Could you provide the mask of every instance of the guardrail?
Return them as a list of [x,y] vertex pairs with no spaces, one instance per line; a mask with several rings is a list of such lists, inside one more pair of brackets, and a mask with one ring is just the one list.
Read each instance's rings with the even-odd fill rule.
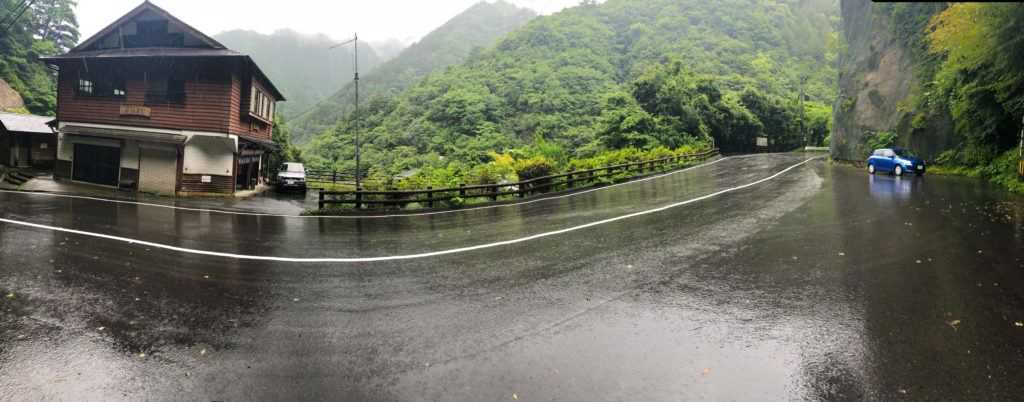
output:
[[720,154],[717,149],[700,153],[679,155],[662,158],[557,174],[511,183],[497,183],[434,189],[430,188],[414,190],[357,191],[320,191],[318,204],[320,209],[332,204],[353,204],[357,210],[363,207],[386,206],[396,206],[403,208],[410,204],[417,203],[433,209],[439,202],[448,202],[458,198],[462,200],[485,198],[492,202],[501,197],[510,195],[521,198],[553,191],[560,186],[570,189],[585,185],[595,185],[599,179],[633,171],[639,175],[668,166],[674,167],[680,163],[706,160]]

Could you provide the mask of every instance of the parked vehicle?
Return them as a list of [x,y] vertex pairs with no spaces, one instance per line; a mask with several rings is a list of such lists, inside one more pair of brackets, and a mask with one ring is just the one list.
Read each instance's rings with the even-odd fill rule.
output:
[[297,190],[304,193],[307,191],[306,176],[306,172],[302,163],[289,162],[284,164],[277,176],[277,186],[278,190]]
[[884,148],[880,149],[876,149],[867,161],[868,169],[869,173],[873,174],[878,171],[890,172],[897,176],[901,176],[905,173],[914,173],[919,176],[923,175],[926,170],[925,162],[908,150],[899,148]]

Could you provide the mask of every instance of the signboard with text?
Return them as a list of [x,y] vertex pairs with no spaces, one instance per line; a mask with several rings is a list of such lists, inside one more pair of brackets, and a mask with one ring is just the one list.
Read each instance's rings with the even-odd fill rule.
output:
[[149,118],[151,115],[151,109],[147,107],[139,106],[131,106],[122,105],[120,108],[120,116],[137,116]]

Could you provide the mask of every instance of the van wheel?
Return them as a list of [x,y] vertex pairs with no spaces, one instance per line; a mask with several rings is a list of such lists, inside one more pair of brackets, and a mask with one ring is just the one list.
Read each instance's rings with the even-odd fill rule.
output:
[[875,174],[876,170],[874,165],[873,164],[869,164],[868,166],[868,170],[869,174]]
[[897,176],[902,176],[903,172],[902,166],[898,165],[894,168],[893,174]]

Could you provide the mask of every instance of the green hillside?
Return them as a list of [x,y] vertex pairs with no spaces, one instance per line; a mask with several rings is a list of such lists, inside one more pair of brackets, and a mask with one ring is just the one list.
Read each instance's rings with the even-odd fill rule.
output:
[[[377,94],[394,96],[420,82],[425,75],[462,62],[477,48],[490,46],[507,34],[535,17],[535,12],[519,8],[505,1],[492,3],[481,2],[467,9],[404,50],[395,58],[381,65],[374,70],[361,75],[360,94],[366,100]],[[289,121],[288,126],[297,144],[307,144],[314,138],[329,129],[344,117],[352,108],[354,97],[354,88],[349,80],[349,85],[299,116]]]
[[73,9],[74,2],[70,0],[49,0],[29,3],[12,0],[0,0],[0,29],[9,29],[0,36],[0,78],[6,81],[24,100],[28,112],[44,115],[54,115],[56,111],[56,74],[38,58],[64,52],[76,45],[79,38],[78,25]]
[[[280,104],[279,109],[284,117],[291,118],[306,110],[339,90],[353,78],[353,61],[351,47],[329,50],[330,46],[337,44],[339,40],[330,38],[322,34],[308,35],[289,30],[279,30],[270,35],[265,35],[254,31],[234,30],[217,34],[213,37],[230,49],[251,55],[288,100]],[[359,59],[360,67],[363,72],[371,70],[379,64],[379,58],[373,49],[360,40]]]
[[[549,16],[537,18],[488,49],[475,53],[467,62],[434,74],[400,95],[376,97],[364,111],[364,161],[370,173],[389,173],[422,166],[443,166],[453,162],[475,164],[489,160],[488,152],[524,147],[539,142],[564,149],[568,157],[585,157],[621,147],[676,147],[714,137],[721,145],[751,146],[756,136],[767,136],[774,145],[787,146],[802,143],[797,99],[802,77],[806,77],[806,126],[812,143],[822,142],[827,134],[835,83],[835,49],[839,7],[836,0],[771,1],[727,0],[710,2],[695,0],[609,0],[603,4],[586,3]],[[353,121],[347,118],[312,144],[307,155],[312,166],[353,170]]]

